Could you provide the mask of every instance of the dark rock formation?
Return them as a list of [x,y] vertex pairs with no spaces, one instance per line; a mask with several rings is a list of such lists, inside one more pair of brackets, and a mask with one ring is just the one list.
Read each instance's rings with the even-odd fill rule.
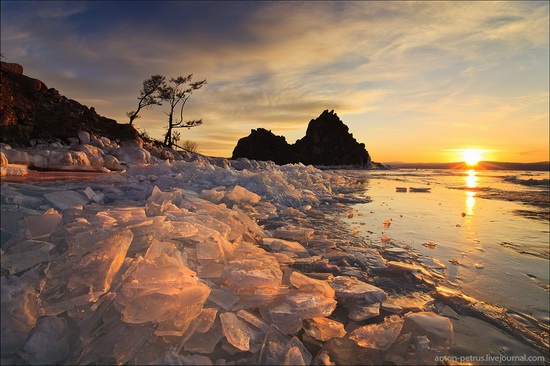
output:
[[76,137],[79,131],[88,131],[108,138],[112,140],[134,140],[138,138],[138,132],[132,126],[125,124],[119,124],[114,120],[98,115],[95,110],[63,96],[56,90],[48,87],[41,81],[23,75],[23,67],[17,64],[1,62],[0,125],[1,141],[5,143],[16,143],[28,146],[30,139],[40,138],[45,140],[56,138],[65,140],[71,137]]
[[271,160],[278,164],[295,163],[301,162],[305,164],[318,165],[349,165],[365,167],[371,167],[371,159],[364,144],[357,142],[346,126],[333,111],[325,110],[318,118],[310,121],[305,136],[292,145],[288,144],[283,136],[276,136],[270,131],[263,129],[252,130],[250,135],[240,139],[233,152],[232,160],[243,157],[256,160]]
[[272,132],[262,128],[256,130],[252,130],[250,135],[240,139],[233,152],[234,159],[241,157],[245,157],[251,159],[261,161],[271,160],[280,165],[292,162],[291,147],[283,136],[275,136]]

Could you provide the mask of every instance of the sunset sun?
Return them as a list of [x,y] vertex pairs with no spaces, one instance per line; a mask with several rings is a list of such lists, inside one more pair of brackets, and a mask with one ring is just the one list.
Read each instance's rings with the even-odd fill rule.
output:
[[466,150],[462,150],[461,156],[463,161],[469,166],[474,166],[476,165],[482,160],[483,156],[483,150],[475,149],[464,149]]

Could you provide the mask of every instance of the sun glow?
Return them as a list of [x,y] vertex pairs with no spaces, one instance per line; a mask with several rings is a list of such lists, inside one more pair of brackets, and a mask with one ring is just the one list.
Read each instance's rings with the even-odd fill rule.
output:
[[465,149],[461,151],[461,156],[463,161],[469,166],[474,166],[476,165],[482,160],[484,151],[479,149]]

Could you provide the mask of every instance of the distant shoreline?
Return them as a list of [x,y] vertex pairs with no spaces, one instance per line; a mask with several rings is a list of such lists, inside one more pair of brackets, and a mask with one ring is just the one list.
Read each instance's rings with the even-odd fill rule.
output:
[[475,166],[469,166],[462,162],[446,163],[412,163],[396,162],[382,163],[391,168],[422,169],[456,169],[467,170],[471,169],[476,170],[507,170],[530,171],[550,171],[550,161],[543,162],[527,163],[499,162],[484,161],[479,163]]

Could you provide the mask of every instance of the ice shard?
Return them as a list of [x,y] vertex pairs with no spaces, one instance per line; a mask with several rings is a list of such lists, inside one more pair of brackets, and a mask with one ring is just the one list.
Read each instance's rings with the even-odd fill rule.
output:
[[380,350],[386,350],[395,342],[403,327],[403,319],[396,315],[392,315],[392,316],[385,318],[383,323],[377,324],[371,324],[360,327],[356,329],[351,333],[349,338],[354,341],[360,346],[362,347]]
[[11,246],[2,252],[0,259],[2,268],[6,269],[12,274],[28,269],[42,262],[50,261],[54,257],[49,253],[56,246],[50,242],[35,240],[23,240]]
[[220,314],[220,318],[222,326],[222,330],[224,335],[229,343],[236,348],[242,351],[247,351],[250,347],[250,334],[247,325],[235,314],[231,312]]
[[35,326],[38,315],[38,301],[36,292],[30,285],[15,276],[2,276],[0,289],[1,307],[1,316],[0,349],[2,354],[9,354],[18,352],[30,333],[31,329]]
[[132,232],[128,229],[95,232],[97,231],[86,232],[74,237],[73,241],[69,243],[69,249],[52,263],[46,275],[45,284],[40,296],[44,306],[42,311],[44,315],[56,315],[77,306],[96,301],[100,296],[109,290],[111,282],[123,263],[127,251],[133,238]]
[[320,317],[316,317],[304,321],[304,329],[307,334],[318,340],[323,342],[336,337],[341,337],[345,336],[346,332],[342,323],[336,321],[331,319]]
[[26,226],[25,235],[28,239],[38,239],[45,238],[51,235],[61,224],[62,216],[54,211],[50,213],[46,213],[42,215],[29,215],[24,217],[24,221]]
[[263,244],[269,247],[271,251],[277,252],[290,253],[294,254],[298,256],[303,256],[301,257],[309,256],[309,251],[303,246],[297,242],[280,239],[274,238],[263,238]]
[[423,335],[427,336],[431,343],[437,346],[449,346],[452,340],[453,334],[453,326],[451,321],[449,318],[438,315],[432,312],[419,312],[415,313],[407,313],[404,317],[403,333],[412,332],[419,335]]
[[74,191],[70,190],[63,191],[58,191],[44,194],[44,197],[54,206],[60,210],[64,211],[75,206],[81,206],[90,203],[88,199],[82,195]]
[[285,353],[287,350],[290,342],[289,338],[282,333],[275,325],[271,325],[269,330],[266,335],[260,354],[260,364],[265,365],[279,365],[284,364],[286,354]]
[[354,277],[344,276],[337,276],[330,282],[330,286],[335,290],[337,299],[343,301],[343,302],[363,299],[370,303],[381,302],[387,299],[387,295],[383,290],[375,286],[366,283]]
[[61,317],[54,317],[49,316],[40,318],[27,339],[20,353],[21,357],[33,365],[55,364],[59,361],[63,360],[69,355],[70,349],[70,333],[67,320]]

